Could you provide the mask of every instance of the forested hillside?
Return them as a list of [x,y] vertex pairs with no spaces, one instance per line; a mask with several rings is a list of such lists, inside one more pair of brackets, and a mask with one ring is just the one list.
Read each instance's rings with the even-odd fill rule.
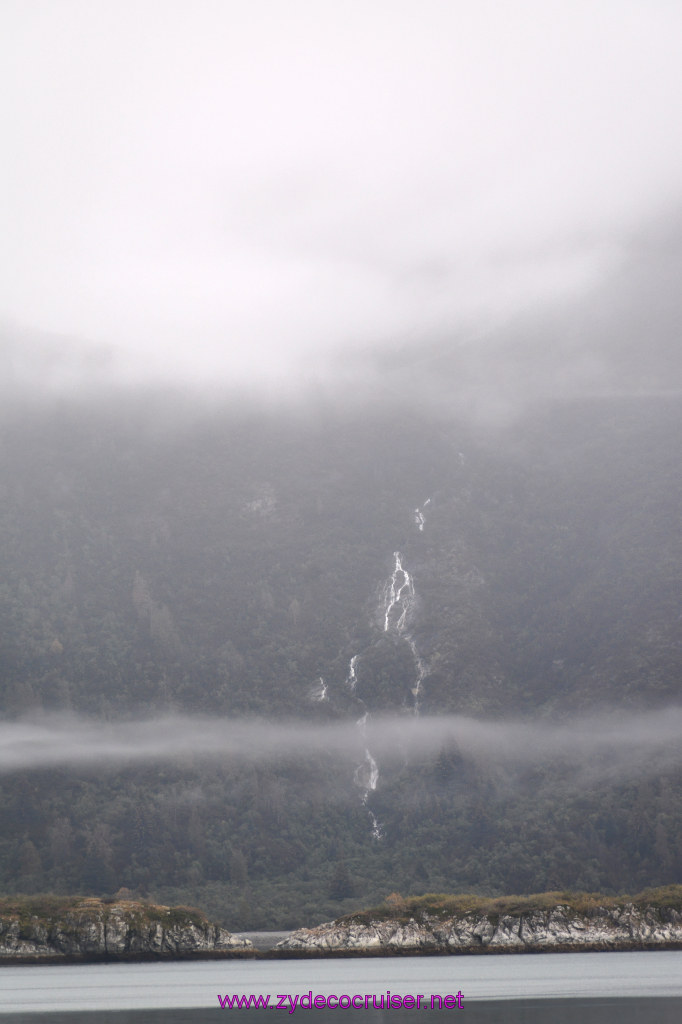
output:
[[[452,714],[497,721],[523,718],[555,723],[593,714],[663,708],[680,702],[680,506],[680,402],[624,399],[559,406],[489,431],[380,405],[375,413],[290,415],[211,407],[201,412],[156,399],[127,397],[100,404],[56,403],[3,414],[0,462],[0,704],[5,722],[65,712],[110,721],[178,714],[320,721],[361,720],[389,712],[412,716]],[[462,753],[455,741],[386,771],[371,756],[356,766],[308,752],[260,765],[178,758],[151,763],[5,771],[0,778],[0,883],[2,891],[114,893],[121,885],[164,902],[194,902],[233,928],[306,925],[399,890],[405,894],[435,891],[525,892],[571,888],[617,892],[681,880],[682,776],[675,766],[578,782],[560,762],[548,758],[511,773]]]

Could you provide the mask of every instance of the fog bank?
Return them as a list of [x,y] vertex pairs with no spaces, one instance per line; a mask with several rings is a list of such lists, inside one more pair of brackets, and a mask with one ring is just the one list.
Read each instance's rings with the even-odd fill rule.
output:
[[552,725],[545,721],[485,721],[459,716],[420,717],[375,717],[368,722],[363,736],[354,721],[314,724],[295,721],[280,723],[251,719],[246,720],[169,716],[138,722],[101,723],[73,717],[53,716],[0,724],[0,771],[6,772],[63,765],[115,768],[138,763],[194,759],[248,764],[269,763],[324,756],[356,764],[368,745],[381,767],[435,758],[441,750],[457,751],[462,759],[480,767],[513,771],[542,765],[555,766],[582,780],[614,780],[647,775],[682,766],[682,707],[632,714],[603,714]]

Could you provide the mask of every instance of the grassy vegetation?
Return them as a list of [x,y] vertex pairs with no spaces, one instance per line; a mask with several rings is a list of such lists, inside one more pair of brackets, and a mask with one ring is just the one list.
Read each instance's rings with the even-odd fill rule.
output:
[[0,919],[18,919],[22,928],[30,924],[32,928],[40,925],[47,927],[70,914],[97,917],[108,916],[115,910],[123,911],[136,930],[157,922],[165,927],[194,925],[201,928],[208,923],[206,915],[196,908],[181,906],[169,907],[155,904],[139,899],[100,898],[77,896],[61,896],[52,894],[0,897]]
[[560,905],[576,916],[590,916],[600,908],[613,909],[630,903],[641,909],[648,907],[682,910],[682,885],[671,885],[647,890],[634,895],[605,896],[599,893],[556,891],[520,896],[513,895],[491,898],[470,894],[455,895],[430,893],[417,897],[404,898],[394,893],[378,906],[340,918],[343,923],[368,924],[373,921],[394,920],[405,923],[412,919],[419,921],[427,917],[444,919],[469,915],[484,916],[496,920],[505,915],[514,916],[526,915],[538,911],[546,911]]

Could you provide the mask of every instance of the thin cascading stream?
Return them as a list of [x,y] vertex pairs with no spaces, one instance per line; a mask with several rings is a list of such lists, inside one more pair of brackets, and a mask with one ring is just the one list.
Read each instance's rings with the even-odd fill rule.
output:
[[328,687],[323,677],[320,675],[310,691],[310,699],[314,702],[322,702],[328,700]]
[[427,498],[421,508],[416,508],[413,514],[414,518],[414,522],[420,532],[424,532],[426,521],[425,510],[431,502],[431,498]]
[[356,670],[359,655],[354,655],[350,660],[348,674],[345,681],[347,685],[354,694],[357,682],[357,675]]
[[[378,766],[367,745],[365,745],[365,757],[363,761],[357,768],[354,774],[354,782],[362,791],[361,802],[367,809],[372,821],[372,837],[378,840],[383,839],[383,828],[372,811],[366,806],[370,793],[376,790],[379,777],[379,771]],[[360,730],[364,740],[366,740],[366,726],[370,715],[366,710],[362,717],[358,720],[357,725]]]
[[[415,588],[412,575],[404,566],[402,553],[395,550],[393,571],[384,588],[383,613],[383,633],[392,634],[407,643],[415,668],[416,678],[411,690],[414,703],[413,712],[419,714],[419,701],[423,681],[429,671],[419,654],[416,642],[407,629],[415,601]],[[380,840],[383,836],[383,828],[367,804],[371,793],[376,790],[379,778],[379,767],[366,742],[366,727],[370,712],[366,710],[357,723],[363,738],[365,751],[363,761],[355,768],[354,783],[361,791],[361,801],[371,817],[373,838]],[[350,659],[345,683],[351,693],[355,694],[358,676],[357,669],[360,655],[354,654]],[[311,699],[317,702],[328,701],[328,686],[321,675],[311,691]],[[424,510],[432,501],[428,497],[421,509],[415,509],[415,522],[421,533],[424,529],[425,519]]]
[[407,630],[408,623],[415,601],[415,590],[413,578],[404,566],[401,553],[397,550],[394,554],[394,570],[384,589],[384,633],[393,633],[408,644],[414,661],[416,676],[415,683],[411,690],[414,701],[414,713],[419,714],[419,701],[423,681],[427,674],[427,668],[419,654],[415,640]]
[[394,555],[395,563],[392,575],[384,589],[385,601],[384,632],[394,632],[401,636],[404,631],[408,614],[414,601],[414,587],[411,575],[403,568],[401,552],[395,551]]

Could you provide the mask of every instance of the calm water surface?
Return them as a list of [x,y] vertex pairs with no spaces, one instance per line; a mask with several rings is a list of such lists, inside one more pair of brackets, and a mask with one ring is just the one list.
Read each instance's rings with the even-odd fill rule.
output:
[[[593,1024],[678,1024],[682,1019],[682,951],[518,955],[271,961],[210,961],[166,963],[0,967],[0,1024],[4,1017],[16,1024],[199,1024],[244,1014],[248,1024],[271,1024],[303,1017],[311,1024],[333,1021],[415,1024],[446,1014],[482,1024],[537,1024],[541,1022]],[[298,1009],[274,1009],[278,995],[376,995],[378,999],[387,993],[421,995],[428,1008],[431,995],[462,994],[462,1009]],[[218,995],[270,995],[272,1008],[240,1010],[219,1008]]]

